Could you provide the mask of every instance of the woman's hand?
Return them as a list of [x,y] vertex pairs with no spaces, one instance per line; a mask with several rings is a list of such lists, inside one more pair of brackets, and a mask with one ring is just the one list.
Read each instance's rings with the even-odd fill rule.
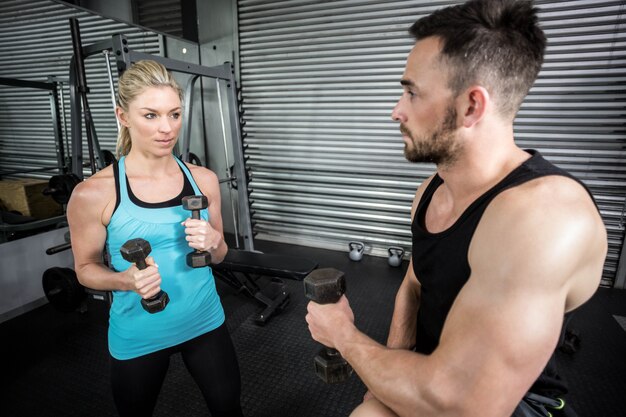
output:
[[190,247],[197,250],[209,252],[217,250],[224,241],[222,233],[219,232],[212,227],[210,223],[205,220],[188,218],[184,222],[180,223],[185,227],[186,239]]
[[147,267],[141,270],[134,264],[129,268],[125,272],[127,279],[129,290],[133,291],[145,299],[151,298],[157,295],[160,291],[161,277],[159,271],[158,266],[152,257],[147,257],[146,260]]

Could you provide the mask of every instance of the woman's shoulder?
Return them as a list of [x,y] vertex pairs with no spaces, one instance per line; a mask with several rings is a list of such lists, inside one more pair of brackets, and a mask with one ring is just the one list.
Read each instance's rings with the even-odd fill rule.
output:
[[78,224],[94,222],[99,222],[104,224],[108,212],[108,218],[115,204],[116,198],[115,180],[113,173],[113,167],[109,166],[100,171],[78,184],[72,192],[67,208],[67,215],[70,223]]
[[104,200],[108,201],[111,196],[115,197],[115,180],[113,167],[111,166],[106,167],[80,183],[75,187],[72,193],[72,197],[76,196],[80,200],[85,200],[88,202],[96,203]]
[[189,163],[185,161],[185,165],[189,170],[194,179],[202,189],[202,185],[208,186],[212,186],[218,183],[218,177],[214,172],[207,168]]

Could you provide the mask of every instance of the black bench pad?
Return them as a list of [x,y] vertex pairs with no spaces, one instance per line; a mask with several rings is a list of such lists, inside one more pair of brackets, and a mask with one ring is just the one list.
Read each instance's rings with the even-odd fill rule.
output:
[[302,280],[313,270],[319,265],[317,263],[305,258],[240,250],[230,248],[225,258],[220,264],[211,266],[217,270],[230,270],[230,271],[297,280]]

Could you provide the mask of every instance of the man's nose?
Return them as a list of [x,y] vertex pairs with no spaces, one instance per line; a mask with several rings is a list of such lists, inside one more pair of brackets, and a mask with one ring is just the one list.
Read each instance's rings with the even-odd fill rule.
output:
[[401,122],[401,123],[406,121],[406,119],[403,112],[401,111],[400,106],[400,101],[398,101],[393,110],[391,114],[391,117],[394,121]]

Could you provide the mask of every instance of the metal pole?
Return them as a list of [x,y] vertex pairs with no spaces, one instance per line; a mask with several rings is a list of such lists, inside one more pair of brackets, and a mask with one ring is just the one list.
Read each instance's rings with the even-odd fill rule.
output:
[[[63,82],[59,82],[60,88],[59,90],[60,94],[60,108],[61,116],[63,127],[63,135],[65,147],[65,155],[69,160],[70,152],[70,142],[68,134],[67,123],[65,108],[63,89]],[[64,161],[64,166],[68,167],[67,166],[66,161]],[[66,168],[65,173],[68,173]],[[69,166],[70,170],[71,172],[71,168]]]
[[182,145],[182,161],[189,162],[190,135],[191,133],[192,110],[194,91],[194,87],[195,83],[199,77],[199,75],[194,75],[188,80],[185,93],[185,100],[183,110],[183,122]]
[[71,172],[75,174],[81,181],[84,177],[83,172],[83,156],[82,133],[82,112],[76,78],[76,72],[75,57],[72,57],[70,64],[69,86],[70,94],[70,112],[71,116],[70,120],[71,136]]
[[228,154],[224,115],[223,113],[220,84],[220,80],[215,78],[218,101],[219,111],[221,123],[224,150],[224,154],[226,166],[226,173],[228,181],[227,183],[232,213],[236,248],[239,248],[239,240],[238,221],[232,193],[232,181],[230,169],[230,160]]
[[[61,125],[59,117],[58,104],[57,102],[58,96],[56,88],[55,89],[49,93],[50,106],[52,118],[54,129],[55,145],[57,153],[57,160],[59,171],[59,173],[64,174],[66,173],[65,161],[64,149],[61,131]],[[55,88],[57,85],[55,82]]]
[[[115,90],[112,73],[110,62],[110,51],[106,48],[103,52],[106,62],[106,66],[109,83],[110,91],[114,114],[117,106]],[[121,130],[119,120],[115,116],[117,127],[118,134]]]
[[91,174],[95,174],[96,170],[94,150],[93,148],[92,127],[93,121],[89,106],[87,95],[88,90],[86,82],[86,77],[83,59],[82,46],[78,21],[76,18],[70,18],[70,26],[72,38],[72,44],[74,53],[76,72],[78,79],[78,91],[81,97],[81,102],[85,117],[86,131],[88,142],[88,148],[90,160]]

